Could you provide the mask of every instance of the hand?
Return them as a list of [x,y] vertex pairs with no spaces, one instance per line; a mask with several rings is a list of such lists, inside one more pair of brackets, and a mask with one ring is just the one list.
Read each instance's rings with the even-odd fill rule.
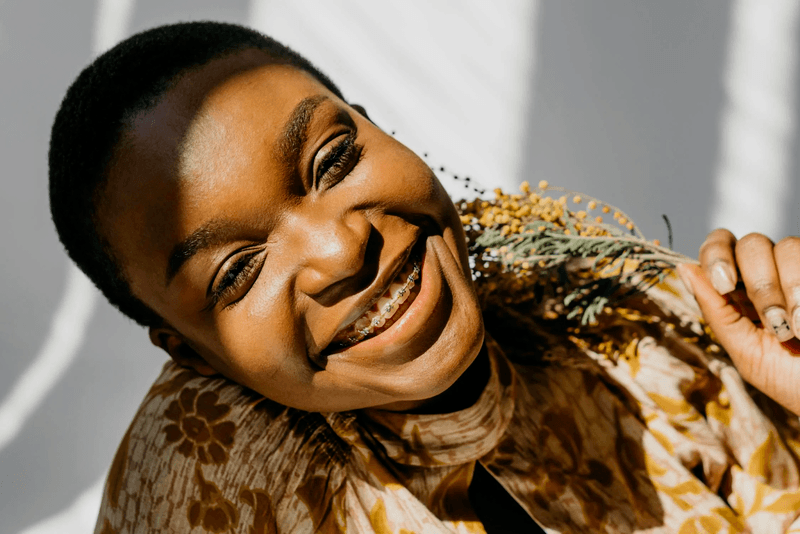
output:
[[728,353],[744,379],[796,414],[800,414],[800,237],[788,237],[775,244],[763,234],[751,233],[739,240],[728,230],[718,228],[709,234],[700,249],[700,266],[684,264],[678,266],[678,272],[689,290],[693,292],[705,319],[720,343]]

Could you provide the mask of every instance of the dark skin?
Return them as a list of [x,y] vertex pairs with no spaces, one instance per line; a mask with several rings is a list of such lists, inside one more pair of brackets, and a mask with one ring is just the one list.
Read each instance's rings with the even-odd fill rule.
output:
[[776,244],[763,234],[751,233],[738,240],[727,229],[716,229],[709,234],[700,250],[700,266],[684,264],[678,270],[693,292],[704,316],[715,335],[728,353],[744,379],[796,414],[800,414],[800,295],[800,238],[796,236],[786,237]]
[[[464,408],[474,401],[487,377],[486,356],[479,357],[484,335],[481,313],[470,277],[465,241],[456,210],[438,180],[420,158],[370,122],[363,109],[340,100],[309,75],[291,67],[274,64],[259,51],[246,51],[212,62],[184,76],[155,106],[140,114],[129,127],[116,151],[99,208],[100,228],[122,266],[134,294],[164,318],[162,324],[150,329],[150,339],[179,363],[207,375],[219,373],[282,404],[311,411],[338,411],[365,408],[443,412]],[[745,378],[790,409],[800,414],[800,360],[796,355],[800,324],[788,320],[791,330],[758,327],[783,314],[789,319],[800,304],[800,238],[790,237],[776,244],[756,233],[737,241],[727,230],[715,230],[700,250],[701,267],[684,265],[678,270],[696,297],[706,320]],[[384,333],[343,350],[331,351],[331,340],[365,311],[387,286],[417,246],[424,255],[420,294],[400,319]],[[728,284],[714,274],[720,266],[728,272]],[[732,285],[741,278],[745,290],[735,294]]]
[[[464,236],[455,207],[428,166],[416,155],[370,122],[361,109],[346,104],[304,71],[273,63],[259,51],[246,51],[210,63],[184,76],[154,107],[136,117],[119,144],[99,209],[100,229],[121,262],[134,294],[162,316],[164,323],[150,330],[151,341],[180,363],[205,374],[219,373],[285,405],[311,411],[338,411],[374,407],[396,410],[448,411],[469,405],[485,381],[486,373],[466,372],[480,352],[484,335],[480,309],[471,281]],[[331,341],[370,307],[409,260],[413,250],[421,250],[422,268],[418,295],[398,320],[382,333],[343,350],[331,350]]]

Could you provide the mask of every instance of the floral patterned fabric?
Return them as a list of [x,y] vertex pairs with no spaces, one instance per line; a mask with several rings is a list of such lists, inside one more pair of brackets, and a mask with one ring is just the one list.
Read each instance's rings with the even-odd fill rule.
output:
[[205,378],[169,362],[148,394],[121,444],[110,471],[96,530],[98,534],[166,532],[238,532],[251,534],[319,532],[389,533],[477,533],[485,532],[469,501],[468,490],[476,464],[480,463],[546,532],[800,533],[800,425],[797,418],[745,384],[709,334],[693,301],[672,273],[663,283],[603,314],[594,328],[569,328],[553,340],[565,357],[548,365],[511,362],[504,354],[505,339],[486,337],[492,375],[475,405],[447,415],[416,415],[367,410],[349,413],[308,413],[280,406],[222,378]]

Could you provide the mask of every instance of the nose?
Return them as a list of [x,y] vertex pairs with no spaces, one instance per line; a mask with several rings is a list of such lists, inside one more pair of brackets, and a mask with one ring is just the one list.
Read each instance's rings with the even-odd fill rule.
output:
[[359,276],[364,270],[366,253],[372,230],[372,225],[363,213],[355,212],[336,214],[313,211],[293,221],[296,236],[297,250],[300,269],[295,279],[297,289],[315,299],[326,301],[338,298],[351,282],[357,285]]

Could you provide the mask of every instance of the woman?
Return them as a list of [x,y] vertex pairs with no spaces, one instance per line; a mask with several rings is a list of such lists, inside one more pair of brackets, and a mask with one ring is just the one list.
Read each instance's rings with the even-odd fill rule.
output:
[[[428,165],[370,121],[364,108],[349,104],[335,85],[307,61],[270,39],[235,25],[195,23],[163,27],[133,36],[93,62],[70,88],[54,124],[50,156],[51,207],[60,238],[71,256],[117,308],[149,329],[150,339],[172,358],[143,402],[113,462],[96,531],[306,532],[467,532],[528,531],[569,532],[786,531],[796,522],[800,475],[794,453],[800,429],[789,411],[744,385],[669,269],[681,257],[594,218],[611,208],[587,203],[588,213],[567,211],[568,200],[547,198],[545,189],[454,206]],[[695,266],[682,269],[714,333],[748,380],[791,409],[800,409],[791,389],[793,358],[781,324],[774,334],[760,330],[714,289]],[[700,257],[706,272],[738,267],[752,303],[766,325],[796,305],[791,286],[796,238],[775,246],[753,235],[737,243],[721,231],[712,234]]]

